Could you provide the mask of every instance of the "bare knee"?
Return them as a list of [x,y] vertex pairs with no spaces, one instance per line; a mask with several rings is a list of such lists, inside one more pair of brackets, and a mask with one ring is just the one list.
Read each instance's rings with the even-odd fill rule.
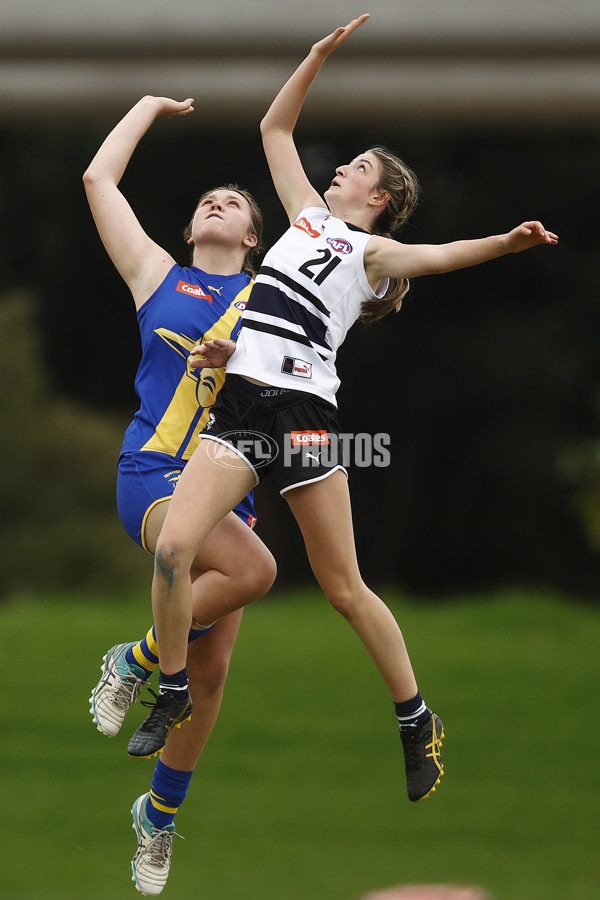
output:
[[275,559],[267,548],[263,544],[258,550],[240,555],[227,573],[231,592],[241,601],[241,605],[246,605],[259,599],[267,594],[275,581],[277,570]]
[[154,571],[156,577],[166,580],[170,585],[177,579],[183,576],[189,576],[191,567],[190,562],[190,553],[186,552],[186,548],[178,545],[174,542],[167,542],[159,539],[154,558]]
[[330,576],[320,580],[321,587],[330,605],[347,620],[352,622],[369,601],[371,593],[363,581],[359,573],[355,575],[342,573],[338,578]]
[[349,584],[339,584],[324,589],[326,597],[331,606],[345,618],[351,620],[353,616],[356,605],[356,593]]
[[254,600],[259,599],[268,593],[274,583],[277,573],[277,566],[274,558],[265,546],[261,553],[252,560],[252,564],[246,568],[244,574],[245,590],[250,602]]

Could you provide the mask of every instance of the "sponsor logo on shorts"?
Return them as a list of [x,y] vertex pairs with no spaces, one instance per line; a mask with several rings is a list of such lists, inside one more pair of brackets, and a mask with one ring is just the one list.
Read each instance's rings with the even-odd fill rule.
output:
[[281,369],[282,373],[304,378],[312,379],[312,364],[303,360],[285,356],[283,360]]
[[239,469],[242,464],[240,457],[257,471],[273,462],[281,454],[281,466],[297,471],[310,470],[308,474],[317,476],[340,467],[367,467],[386,468],[391,464],[390,434],[379,433],[372,435],[365,433],[338,433],[315,429],[314,430],[292,431],[284,434],[281,446],[269,435],[254,430],[234,430],[223,433],[211,440],[207,440],[208,452],[215,463],[224,467]]
[[315,445],[326,445],[330,443],[329,434],[326,430],[305,430],[303,431],[291,431],[290,433],[292,446]]
[[212,303],[213,299],[211,295],[204,293],[202,286],[190,284],[180,280],[177,285],[176,290],[178,291],[201,299],[205,299]]
[[347,240],[339,238],[327,238],[327,242],[332,249],[337,252],[341,254],[348,254],[352,252],[353,248],[351,244]]
[[320,232],[316,231],[311,225],[308,219],[301,217],[297,221],[293,223],[294,227],[304,231],[312,238],[317,238],[320,236]]
[[389,434],[379,433],[372,435],[365,433],[356,434],[328,432],[324,430],[292,431],[284,435],[282,462],[284,467],[315,469],[330,469],[342,466],[346,468],[353,466],[361,468],[370,467],[384,468],[390,466],[391,456],[389,448],[391,443]]

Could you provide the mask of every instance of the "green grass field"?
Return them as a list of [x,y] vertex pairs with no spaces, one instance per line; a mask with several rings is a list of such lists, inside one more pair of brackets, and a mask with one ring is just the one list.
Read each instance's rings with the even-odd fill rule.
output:
[[[401,749],[388,696],[355,634],[315,593],[272,596],[247,610],[234,656],[222,714],[176,822],[186,841],[175,841],[173,870],[162,897],[212,900],[355,900],[368,890],[400,883],[453,881],[483,884],[499,900],[596,900],[600,894],[598,795],[598,703],[600,612],[541,594],[513,593],[441,604],[414,602],[391,593],[384,595],[402,625],[424,697],[445,720],[445,776],[437,793],[415,805],[406,800]],[[126,740],[145,715],[139,706],[132,710],[121,735],[109,741],[92,724],[87,702],[104,651],[115,642],[140,637],[149,623],[149,599],[142,593],[119,599],[52,598],[0,607],[2,704],[3,844],[1,900],[119,900],[139,896],[130,880],[130,860],[136,845],[129,812],[133,800],[148,788],[154,763],[127,758]]]

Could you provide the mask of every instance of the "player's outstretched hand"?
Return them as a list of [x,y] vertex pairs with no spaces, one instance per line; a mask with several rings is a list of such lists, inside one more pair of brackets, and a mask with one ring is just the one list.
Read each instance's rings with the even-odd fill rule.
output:
[[313,45],[312,50],[324,58],[328,56],[339,46],[346,41],[348,37],[371,16],[367,13],[362,15],[348,23],[346,26],[339,27],[332,33]]
[[178,101],[165,97],[152,97],[147,99],[151,99],[157,106],[156,115],[165,117],[184,116],[194,111],[193,105],[194,101],[191,97],[183,101]]
[[215,339],[206,341],[193,347],[190,353],[190,366],[195,369],[208,367],[211,368],[219,368],[224,367],[229,359],[235,351],[235,342],[225,339]]
[[508,233],[507,237],[509,252],[519,252],[534,246],[541,244],[557,244],[559,239],[557,235],[545,229],[541,222],[537,221],[526,221]]

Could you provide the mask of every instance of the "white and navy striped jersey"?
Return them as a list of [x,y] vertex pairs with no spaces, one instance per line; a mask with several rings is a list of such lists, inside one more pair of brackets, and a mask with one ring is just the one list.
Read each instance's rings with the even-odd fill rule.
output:
[[387,281],[382,282],[377,295],[368,283],[364,267],[364,250],[372,235],[331,215],[326,207],[311,207],[302,211],[297,219],[266,254],[242,317],[242,325],[235,352],[227,366],[227,372],[245,375],[267,384],[316,394],[334,405],[339,382],[335,366],[336,354],[349,329],[359,316],[364,301],[383,296],[387,288]]

